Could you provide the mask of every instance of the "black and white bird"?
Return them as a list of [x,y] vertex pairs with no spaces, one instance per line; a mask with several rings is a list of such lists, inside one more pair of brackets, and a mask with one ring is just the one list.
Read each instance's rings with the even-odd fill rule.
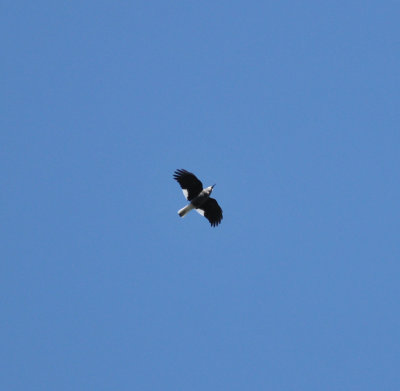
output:
[[187,213],[193,209],[208,219],[213,227],[217,226],[221,221],[223,217],[221,208],[218,204],[216,200],[210,197],[215,184],[203,189],[202,183],[194,174],[182,169],[177,169],[172,177],[179,183],[185,196],[190,203],[186,206],[178,211],[179,217],[184,217]]

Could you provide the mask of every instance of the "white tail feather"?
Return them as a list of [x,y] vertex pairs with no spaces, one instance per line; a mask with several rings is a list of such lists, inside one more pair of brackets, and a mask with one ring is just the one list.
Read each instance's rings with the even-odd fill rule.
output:
[[179,216],[182,217],[183,217],[193,209],[194,209],[194,206],[191,204],[189,204],[187,205],[178,211]]

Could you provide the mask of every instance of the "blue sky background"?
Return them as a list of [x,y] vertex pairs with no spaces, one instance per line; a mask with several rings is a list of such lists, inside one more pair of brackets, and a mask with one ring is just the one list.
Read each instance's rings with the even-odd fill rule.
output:
[[[400,4],[396,1],[112,1],[3,1],[1,7],[1,242],[0,298],[2,390],[364,390],[398,390],[400,385],[400,246],[399,242],[400,92]],[[171,174],[179,167],[195,172],[205,185],[217,184],[213,194],[224,210],[224,221],[216,229],[194,212],[181,220],[176,213],[186,202]]]

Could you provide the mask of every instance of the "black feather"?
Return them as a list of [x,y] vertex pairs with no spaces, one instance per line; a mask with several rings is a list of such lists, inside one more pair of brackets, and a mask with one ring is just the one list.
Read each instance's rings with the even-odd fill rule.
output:
[[175,171],[173,178],[180,184],[182,189],[187,191],[188,193],[187,199],[190,201],[198,195],[203,189],[202,183],[194,174],[187,171],[183,169],[179,169]]

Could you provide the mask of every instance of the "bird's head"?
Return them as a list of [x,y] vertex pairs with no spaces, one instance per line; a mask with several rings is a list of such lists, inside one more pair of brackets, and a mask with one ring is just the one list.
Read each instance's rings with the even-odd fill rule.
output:
[[207,187],[206,190],[209,196],[210,195],[211,195],[212,192],[214,187],[215,187],[215,183],[214,185]]

